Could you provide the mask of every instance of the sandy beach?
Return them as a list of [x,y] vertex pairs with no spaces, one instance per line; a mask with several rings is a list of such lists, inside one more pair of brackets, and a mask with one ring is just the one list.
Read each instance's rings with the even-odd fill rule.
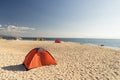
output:
[[[16,40],[2,40],[1,38],[0,43],[0,80],[120,80],[120,50],[117,50],[106,48],[99,46],[92,46],[85,44],[76,43],[70,42],[63,42],[59,44],[55,43],[53,42],[55,41],[34,41]],[[28,71],[27,72],[22,64],[25,58],[25,57],[31,49],[35,48],[37,47],[41,47],[49,51],[53,57],[54,57],[57,62],[57,65],[44,66],[32,69]]]

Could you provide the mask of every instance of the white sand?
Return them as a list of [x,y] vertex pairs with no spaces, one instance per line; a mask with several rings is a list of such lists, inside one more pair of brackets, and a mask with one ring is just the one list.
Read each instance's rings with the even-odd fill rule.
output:
[[[18,41],[12,40],[0,40],[0,80],[120,80],[120,51],[116,50],[109,49],[98,46],[91,46],[83,44],[68,42],[63,42],[59,44],[55,43],[52,41],[22,41],[16,40]],[[57,65],[53,65],[40,67],[29,70],[30,71],[25,71],[25,69],[22,64],[26,55],[32,49],[37,47],[41,47],[49,51],[53,57],[54,57],[57,62]]]

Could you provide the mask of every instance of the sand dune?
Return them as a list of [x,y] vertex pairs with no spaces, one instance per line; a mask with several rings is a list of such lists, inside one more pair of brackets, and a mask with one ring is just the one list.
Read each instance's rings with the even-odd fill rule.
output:
[[[120,51],[102,47],[98,46],[91,46],[84,44],[75,43],[71,42],[63,42],[59,44],[54,43],[54,41],[35,41],[11,40],[0,40],[0,80],[120,80]],[[41,47],[49,51],[53,57],[54,57],[57,62],[57,65],[53,65],[40,67],[29,70],[30,71],[25,71],[25,69],[23,65],[21,65],[24,60],[25,57],[30,50],[37,47]]]

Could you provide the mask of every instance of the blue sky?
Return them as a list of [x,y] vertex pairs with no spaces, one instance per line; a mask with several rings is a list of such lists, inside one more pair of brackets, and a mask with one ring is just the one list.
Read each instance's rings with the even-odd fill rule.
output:
[[0,34],[3,35],[22,36],[41,37],[68,37],[87,38],[120,38],[120,0],[0,0]]

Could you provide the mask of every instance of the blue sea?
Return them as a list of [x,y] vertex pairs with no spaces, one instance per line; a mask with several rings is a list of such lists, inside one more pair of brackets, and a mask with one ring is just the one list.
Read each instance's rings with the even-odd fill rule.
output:
[[[120,49],[120,39],[102,39],[88,38],[44,38],[45,40],[49,40],[53,41],[57,39],[61,39],[60,40],[68,42],[68,41],[72,42],[76,42],[85,44],[94,45],[101,46],[99,45],[104,45],[104,47],[112,48],[116,49]],[[32,38],[23,38],[23,40],[32,40]]]
[[[94,45],[101,46],[99,45],[104,45],[104,47],[114,48],[115,49],[119,49],[120,51],[120,39],[102,39],[88,38],[44,38],[45,40],[49,40],[53,41],[57,39],[61,39],[59,40],[64,41],[68,42],[68,41],[72,42],[76,42],[85,44]],[[33,40],[33,37],[22,37],[23,40]],[[9,39],[12,37],[7,37]]]
[[[120,39],[101,39],[87,38],[60,38],[60,40],[64,41],[68,41],[81,43],[85,44],[96,45],[98,46],[103,45],[106,47],[117,49],[120,49]],[[46,38],[46,40],[54,40],[57,38]]]

